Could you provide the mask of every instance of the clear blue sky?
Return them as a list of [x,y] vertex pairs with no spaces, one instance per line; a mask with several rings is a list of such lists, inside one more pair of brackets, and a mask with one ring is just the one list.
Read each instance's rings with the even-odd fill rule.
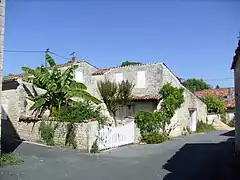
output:
[[[233,77],[233,73],[230,69],[232,58],[237,45],[237,37],[240,30],[240,1],[215,1],[207,2],[207,0],[202,2],[195,0],[179,0],[169,2],[165,1],[149,0],[45,0],[7,0],[6,17],[5,46],[5,50],[44,50],[48,47],[52,51],[68,58],[71,52],[75,51],[78,58],[86,58],[91,63],[101,68],[115,66],[126,60],[133,61],[139,61],[145,63],[161,61],[159,62],[165,62],[170,69],[178,76],[184,78],[195,78],[211,79],[207,81],[213,85],[219,84],[222,87],[233,86],[233,79],[224,79]],[[5,53],[4,55],[4,74],[21,72],[22,65],[33,67],[44,63],[44,53]],[[67,60],[60,58],[56,58],[57,63],[65,63]]]

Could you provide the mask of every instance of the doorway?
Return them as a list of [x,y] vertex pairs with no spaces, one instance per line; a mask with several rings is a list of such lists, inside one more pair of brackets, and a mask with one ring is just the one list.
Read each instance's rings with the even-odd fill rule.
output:
[[190,119],[189,124],[190,122],[189,126],[191,131],[194,132],[196,131],[197,127],[197,110],[193,108],[191,108],[190,110],[189,108]]

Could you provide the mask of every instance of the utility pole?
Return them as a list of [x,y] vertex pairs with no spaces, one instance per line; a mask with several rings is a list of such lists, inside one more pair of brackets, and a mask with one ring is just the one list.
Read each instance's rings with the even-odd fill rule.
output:
[[[1,102],[2,86],[2,82],[3,66],[3,60],[4,44],[4,38],[5,22],[5,6],[6,0],[0,0],[0,106],[1,104],[0,113],[0,120],[2,116],[2,106]],[[1,132],[1,126],[0,128],[0,134]],[[0,126],[1,124],[2,119],[0,122]]]

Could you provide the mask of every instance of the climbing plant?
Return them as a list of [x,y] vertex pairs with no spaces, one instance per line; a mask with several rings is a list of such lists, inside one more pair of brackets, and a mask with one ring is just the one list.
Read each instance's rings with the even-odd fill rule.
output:
[[[135,118],[135,122],[137,123],[137,127],[140,128],[140,132],[142,136],[146,139],[146,137],[151,137],[152,140],[154,134],[155,137],[155,132],[159,132],[159,130],[162,130],[163,134],[163,136],[157,136],[160,138],[164,137],[169,135],[170,131],[167,131],[166,127],[170,124],[170,120],[174,115],[176,110],[181,107],[181,105],[184,101],[184,89],[182,88],[174,87],[169,83],[168,83],[164,85],[163,86],[159,92],[159,93],[161,97],[160,105],[160,109],[154,112],[150,112],[144,111],[142,110],[138,112]],[[146,136],[146,134],[151,134],[151,136]],[[162,139],[160,140],[155,140],[158,142],[162,141]]]

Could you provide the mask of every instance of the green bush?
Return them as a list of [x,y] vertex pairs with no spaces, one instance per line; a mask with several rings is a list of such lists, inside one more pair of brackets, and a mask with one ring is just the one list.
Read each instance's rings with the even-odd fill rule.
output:
[[156,144],[161,143],[169,139],[167,135],[162,133],[154,132],[150,132],[152,133],[143,134],[141,140],[141,141],[146,143],[149,144]]
[[67,126],[67,133],[65,141],[65,146],[70,146],[71,148],[71,145],[73,149],[76,149],[77,147],[77,143],[75,139],[76,135],[75,129],[77,128],[75,127],[74,123],[68,123]]
[[142,110],[141,110],[136,114],[135,119],[135,121],[137,125],[137,126],[140,130],[140,133],[143,134],[150,133],[156,131],[160,128],[159,125],[159,123],[156,118],[153,118],[153,113],[151,112],[146,111]]
[[197,124],[197,128],[196,132],[199,132],[197,133],[202,132],[210,132],[215,130],[215,129],[212,124],[208,124],[203,122],[204,121],[198,121]]
[[66,104],[66,105],[61,107],[58,111],[54,113],[54,117],[55,117],[57,121],[64,122],[78,123],[82,123],[84,120],[95,119],[101,121],[106,120],[101,116],[100,111],[100,107],[98,108],[94,108],[90,103],[86,102],[71,102],[73,103]]
[[90,150],[90,153],[99,153],[100,151],[97,143],[97,139],[96,139],[93,144]]
[[204,102],[207,106],[208,113],[215,113],[224,115],[226,110],[225,104],[223,99],[219,98],[220,97],[211,96],[207,96],[204,99],[203,98]]
[[53,146],[54,144],[54,137],[55,129],[50,125],[52,124],[46,124],[43,120],[40,124],[39,129],[40,135],[42,139],[43,140],[44,140],[47,145]]
[[11,153],[7,153],[5,154],[1,154],[0,157],[0,166],[11,165],[17,165],[23,163],[24,161],[18,157],[18,156]]

